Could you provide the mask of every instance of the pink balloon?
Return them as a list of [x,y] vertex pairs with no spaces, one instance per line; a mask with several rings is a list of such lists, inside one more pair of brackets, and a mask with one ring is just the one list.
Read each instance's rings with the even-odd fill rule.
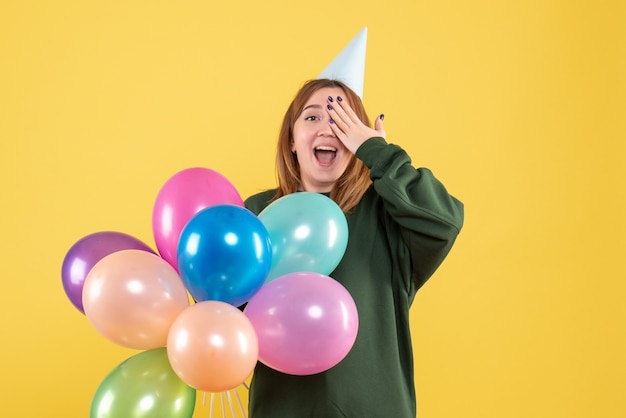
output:
[[339,363],[350,351],[355,341],[358,329],[358,312],[352,296],[339,282],[325,275],[309,272],[296,272],[281,276],[266,284],[251,298],[244,311],[254,327],[259,341],[259,360],[267,366],[284,373],[295,375],[311,375],[327,370]]
[[165,346],[170,326],[181,312],[190,305],[189,296],[180,277],[171,266],[157,255],[141,250],[121,250],[106,256],[96,263],[86,277],[83,290],[83,305],[86,317],[98,332],[111,341],[129,348],[146,350]]
[[172,325],[169,334],[167,345],[168,358],[173,369],[183,382],[196,389],[211,392],[220,392],[232,389],[243,383],[251,374],[258,360],[258,341],[253,326],[245,315],[237,308],[225,302],[211,300],[196,303],[182,312]]
[[172,176],[163,186],[158,194],[153,208],[152,219],[152,227],[156,245],[160,255],[178,271],[177,258],[177,251],[180,234],[188,221],[196,214],[205,208],[220,204],[231,204],[244,207],[244,202],[235,187],[222,175],[210,169],[197,167],[183,170]]

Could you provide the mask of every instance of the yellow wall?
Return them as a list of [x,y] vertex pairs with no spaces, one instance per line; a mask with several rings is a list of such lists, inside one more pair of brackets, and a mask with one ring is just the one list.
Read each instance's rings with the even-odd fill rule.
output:
[[[54,416],[85,417],[96,387],[113,368],[136,351],[115,346],[98,334],[68,300],[61,285],[60,267],[65,253],[76,240],[94,231],[113,230],[129,233],[153,245],[150,214],[156,193],[172,173],[191,166],[206,166],[227,176],[244,197],[274,184],[273,160],[274,142],[284,109],[303,80],[315,77],[365,25],[369,28],[364,100],[371,116],[384,112],[389,140],[405,146],[418,166],[429,166],[466,205],[466,226],[448,260],[418,295],[412,313],[419,415],[428,418],[618,417],[626,414],[623,398],[626,387],[625,291],[626,65],[626,9],[622,1],[398,1],[155,1],[3,0],[0,15],[0,168],[1,172],[0,317],[2,321],[0,415],[14,417]],[[200,406],[195,416],[208,416],[208,408]]]

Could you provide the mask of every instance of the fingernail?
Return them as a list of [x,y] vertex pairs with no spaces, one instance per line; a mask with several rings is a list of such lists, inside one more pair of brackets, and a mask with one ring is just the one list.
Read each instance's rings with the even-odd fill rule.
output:
[[384,120],[385,115],[384,114],[380,114],[379,118],[380,118],[381,121]]
[[343,100],[341,96],[337,96],[337,100],[340,102]]
[[332,106],[328,104],[327,107],[328,110],[332,110]]
[[334,102],[333,98],[330,96],[328,96],[328,100],[331,102]]
[[329,122],[330,124],[334,124],[334,120],[331,118],[330,117]]

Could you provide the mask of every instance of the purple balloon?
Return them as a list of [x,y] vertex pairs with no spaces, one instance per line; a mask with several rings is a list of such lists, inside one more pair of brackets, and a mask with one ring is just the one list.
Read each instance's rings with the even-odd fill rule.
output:
[[91,234],[84,237],[75,243],[67,253],[63,261],[62,268],[62,282],[66,294],[74,306],[84,314],[82,298],[84,282],[89,272],[96,263],[106,256],[114,252],[131,249],[147,251],[156,254],[150,247],[138,239],[127,234],[113,231],[104,231]]
[[358,313],[354,300],[345,287],[335,280],[322,274],[310,272],[296,272],[281,276],[264,285],[251,299],[244,310],[245,315],[249,318],[257,334],[259,343],[259,360],[267,366],[284,373],[295,375],[310,375],[325,371],[339,363],[350,351],[355,341],[358,329]]

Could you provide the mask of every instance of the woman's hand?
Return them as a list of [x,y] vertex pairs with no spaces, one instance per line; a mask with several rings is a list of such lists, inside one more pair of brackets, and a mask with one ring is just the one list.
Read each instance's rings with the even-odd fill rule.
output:
[[334,98],[329,96],[327,106],[327,110],[330,117],[330,126],[337,138],[353,153],[369,138],[377,136],[385,138],[386,134],[383,125],[383,114],[376,118],[375,125],[375,129],[373,129],[363,123],[357,116],[347,102],[340,97]]

